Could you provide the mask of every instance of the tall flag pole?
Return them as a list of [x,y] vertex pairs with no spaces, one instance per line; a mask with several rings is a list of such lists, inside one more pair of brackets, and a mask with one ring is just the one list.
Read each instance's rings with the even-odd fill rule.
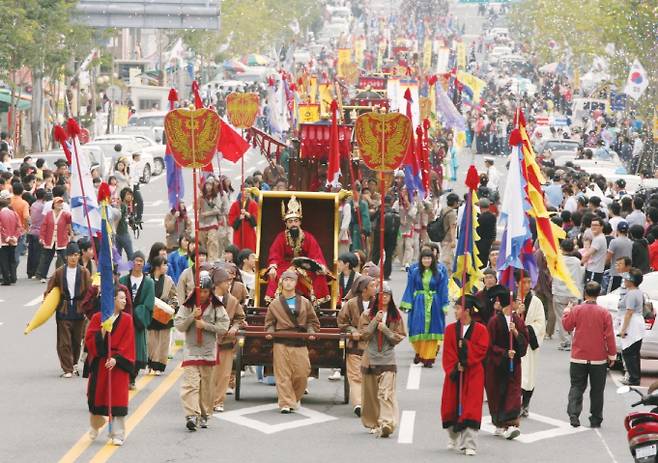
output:
[[[114,313],[114,287],[112,245],[111,239],[112,233],[108,212],[111,194],[108,184],[104,182],[99,187],[98,197],[101,213],[101,236],[98,265],[100,276],[100,296],[101,326],[107,333],[108,355],[111,353],[111,333],[116,316]],[[108,372],[108,413],[110,434],[112,431],[112,368]]]
[[510,138],[510,144],[517,147],[522,154],[522,172],[525,182],[525,191],[530,206],[529,213],[536,221],[538,244],[546,259],[548,269],[552,277],[557,278],[565,283],[574,296],[581,296],[580,290],[576,286],[567,268],[559,248],[559,240],[566,237],[565,231],[550,220],[541,185],[546,182],[537,163],[527,131],[523,112],[519,109],[516,116],[516,124],[518,129],[512,131]]

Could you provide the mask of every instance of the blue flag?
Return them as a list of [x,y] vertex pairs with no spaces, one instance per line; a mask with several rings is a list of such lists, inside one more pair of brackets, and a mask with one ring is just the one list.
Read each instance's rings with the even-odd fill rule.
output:
[[111,238],[111,233],[107,213],[107,202],[103,202],[101,209],[101,241],[99,255],[99,264],[100,282],[101,324],[104,329],[109,332],[112,330],[112,326],[115,319],[114,312],[114,289],[113,266]]

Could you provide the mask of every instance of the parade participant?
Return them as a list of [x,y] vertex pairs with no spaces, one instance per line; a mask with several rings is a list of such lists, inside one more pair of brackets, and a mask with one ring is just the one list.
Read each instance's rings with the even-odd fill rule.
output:
[[[400,218],[398,213],[392,207],[393,197],[388,193],[384,198],[384,256],[383,263],[384,279],[389,281],[392,271],[392,264],[400,227]],[[380,245],[380,224],[381,204],[373,216],[372,223],[375,225],[373,229],[373,244],[371,254],[371,260],[375,263],[381,266]]]
[[46,279],[48,276],[50,265],[55,254],[59,257],[56,262],[56,266],[62,265],[64,258],[64,252],[73,234],[72,229],[72,220],[70,212],[63,210],[64,204],[63,198],[59,197],[54,197],[52,204],[52,208],[45,216],[41,227],[39,239],[42,248],[38,274],[42,283],[46,283]]
[[[154,315],[148,327],[147,341],[148,363],[149,373],[158,376],[164,372],[168,361],[170,338],[170,331],[173,326],[173,316],[166,323]],[[176,311],[179,304],[177,297],[175,284],[173,280],[167,273],[168,264],[166,258],[159,255],[153,258],[151,262],[151,270],[150,275],[154,284],[154,297],[157,298],[167,304]]]
[[268,275],[268,282],[265,299],[269,302],[276,299],[278,295],[278,281],[283,272],[291,268],[293,259],[299,257],[306,257],[315,261],[321,267],[317,273],[309,270],[304,270],[297,282],[297,291],[309,299],[314,306],[318,306],[331,299],[325,274],[329,273],[323,253],[315,237],[309,232],[301,229],[302,207],[295,196],[292,196],[287,205],[287,212],[283,202],[281,204],[283,220],[285,224],[285,230],[277,234],[269,250],[267,271]]
[[[564,239],[560,244],[561,250],[565,264],[574,283],[580,292],[575,297],[564,282],[558,278],[553,278],[552,282],[553,308],[556,320],[556,325],[559,331],[560,342],[558,349],[567,351],[571,349],[571,340],[569,334],[562,324],[563,313],[565,308],[570,304],[575,304],[582,296],[584,276],[584,269],[581,265],[579,258],[573,255],[574,251],[574,242],[568,239]],[[616,262],[614,265],[619,266]]]
[[449,193],[446,199],[447,203],[446,207],[440,214],[443,218],[443,224],[444,238],[441,242],[441,261],[447,269],[452,269],[453,263],[454,253],[457,243],[457,210],[459,207],[459,196],[454,193]]
[[603,408],[605,384],[607,375],[607,366],[614,366],[617,352],[612,319],[609,310],[596,304],[596,300],[600,293],[601,287],[597,282],[589,282],[584,286],[585,302],[572,308],[572,303],[566,307],[562,319],[562,323],[566,330],[573,333],[573,337],[571,353],[570,376],[571,385],[569,390],[567,412],[570,418],[570,424],[574,427],[580,427],[579,417],[582,410],[583,393],[587,387],[588,377],[590,385],[590,427],[600,427],[603,419],[602,413]]
[[628,379],[621,380],[625,384],[635,386],[640,385],[641,373],[641,363],[640,352],[645,331],[645,323],[643,315],[644,303],[644,296],[639,287],[643,280],[643,271],[637,268],[631,268],[628,272],[623,274],[624,285],[626,289],[626,293],[624,297],[623,306],[625,310],[619,335],[621,337],[622,355],[628,375]]
[[485,360],[485,387],[487,392],[488,404],[492,422],[496,429],[494,435],[510,440],[520,436],[519,419],[521,404],[521,359],[526,353],[528,342],[528,331],[523,321],[513,310],[511,297],[509,292],[501,292],[496,305],[500,304],[501,310],[489,320],[488,327],[490,342],[490,347]]
[[448,449],[464,452],[468,456],[475,456],[477,449],[477,432],[481,425],[484,390],[484,371],[483,362],[489,346],[489,336],[486,326],[472,319],[472,313],[478,308],[479,302],[477,298],[471,295],[465,295],[464,299],[458,298],[455,302],[455,322],[446,326],[442,363],[445,375],[441,403],[442,422],[449,435]]
[[172,277],[173,281],[177,284],[182,273],[189,265],[188,249],[190,242],[188,235],[183,235],[178,238],[178,249],[172,251],[167,255],[168,269],[167,274]]
[[80,249],[76,243],[69,243],[65,251],[66,259],[66,264],[57,268],[49,280],[44,295],[44,299],[55,286],[60,290],[61,297],[56,312],[57,336],[57,351],[61,367],[63,371],[61,378],[71,378],[73,374],[78,375],[78,368],[77,364],[80,356],[81,343],[84,336],[85,321],[81,304],[83,298],[91,284],[91,277],[88,271],[79,264],[80,256]]
[[101,313],[97,312],[92,317],[85,336],[85,345],[88,352],[87,360],[90,366],[90,370],[87,394],[91,428],[88,434],[91,440],[96,439],[100,429],[105,425],[105,416],[112,415],[112,422],[110,438],[113,445],[121,446],[125,438],[125,418],[128,413],[130,375],[134,370],[135,353],[134,330],[132,317],[124,311],[127,299],[126,291],[116,288],[114,296],[114,319],[110,336],[101,324]]
[[242,306],[245,307],[249,300],[249,292],[246,286],[241,280],[241,275],[236,264],[232,262],[227,262],[219,264],[227,271],[230,279],[229,293],[236,297]]
[[394,349],[406,336],[404,322],[394,302],[391,287],[385,284],[379,296],[383,305],[383,310],[379,310],[380,303],[377,297],[370,305],[368,310],[364,310],[359,319],[358,330],[361,342],[366,346],[362,358],[361,368],[362,378],[362,405],[361,420],[363,424],[372,433],[379,437],[386,438],[392,434],[397,426],[399,413],[396,395],[396,385],[397,367]]
[[94,249],[91,241],[86,237],[84,237],[79,239],[77,243],[80,249],[80,265],[87,269],[92,277],[97,271],[97,264],[95,258]]
[[337,325],[340,330],[351,335],[347,348],[346,367],[346,372],[349,384],[350,394],[350,403],[354,406],[353,411],[357,416],[361,416],[361,404],[362,400],[361,393],[362,376],[360,371],[363,352],[365,346],[360,340],[358,329],[359,320],[362,313],[370,308],[376,294],[377,288],[377,282],[372,278],[363,274],[354,285],[354,292],[355,296],[343,305],[337,316]]
[[[339,203],[339,224],[338,247],[338,251],[339,255],[349,251],[352,244],[351,233],[352,209],[345,196]],[[341,191],[342,187],[339,183],[331,190],[337,194]]]
[[[358,202],[358,212],[357,210],[355,202],[353,198],[349,199],[348,204],[350,205],[352,213],[351,215],[350,232],[352,243],[351,251],[368,250],[367,240],[371,233],[372,229],[372,224],[370,218],[368,202],[361,196]],[[359,228],[359,218],[356,214],[360,214],[361,223]],[[360,184],[357,183],[357,190],[360,190]]]
[[[182,366],[183,370],[183,376],[180,395],[186,419],[186,428],[190,431],[196,431],[197,427],[208,428],[208,417],[212,414],[215,388],[213,386],[213,370],[217,362],[217,337],[225,334],[229,327],[229,318],[220,300],[212,294],[212,278],[204,271],[200,277],[200,284],[198,305],[196,299],[196,291],[191,291],[188,297],[176,315],[173,326],[179,331],[185,334],[185,343]],[[197,335],[201,331],[201,342]]]
[[225,399],[233,371],[233,363],[236,345],[236,336],[238,331],[246,326],[246,315],[241,305],[237,299],[229,293],[230,279],[229,275],[224,268],[217,268],[213,270],[211,277],[214,285],[213,293],[216,298],[221,301],[225,309],[229,319],[229,329],[227,333],[217,338],[218,350],[218,362],[213,370],[214,412],[223,412]]
[[[411,264],[414,259],[414,244],[418,242],[418,237],[414,235],[414,229],[417,217],[417,208],[416,201],[410,201],[407,188],[402,186],[398,200],[392,207],[398,211],[400,219],[399,236],[397,243],[396,254],[404,271],[408,271]],[[378,241],[375,245],[379,245]]]
[[[186,301],[190,293],[195,287],[195,279],[196,273],[195,256],[197,252],[196,250],[194,241],[191,241],[188,246],[188,253],[187,253],[189,261],[188,267],[181,273],[176,286],[177,296],[179,301]],[[206,249],[200,246],[198,250],[198,259],[202,271],[206,263],[207,257]]]
[[418,265],[409,270],[407,284],[400,306],[402,310],[408,311],[409,339],[415,351],[414,363],[418,364],[422,362],[424,367],[431,368],[434,364],[443,335],[445,326],[445,310],[448,303],[448,276],[446,268],[442,264],[438,263],[432,251],[425,248],[420,255]]
[[298,281],[298,274],[290,268],[280,275],[280,288],[278,297],[269,304],[265,320],[266,339],[273,340],[273,359],[279,409],[284,415],[299,407],[306,388],[311,369],[305,340],[297,338],[273,338],[272,333],[282,334],[289,333],[309,333],[308,341],[316,340],[313,334],[319,331],[320,323],[310,301],[295,291]]
[[177,249],[180,249],[180,238],[184,236],[192,236],[193,226],[192,221],[188,215],[184,202],[181,200],[178,205],[178,206],[168,211],[164,218],[164,222],[166,237],[165,241],[169,252],[173,252]]
[[497,283],[497,272],[487,267],[483,272],[484,288],[476,293],[475,296],[480,303],[479,305],[474,307],[471,316],[475,321],[487,326],[490,319],[495,313],[494,305],[500,292],[507,292],[507,289]]
[[161,256],[166,260],[168,255],[167,250],[165,243],[160,242],[156,242],[151,245],[146,263],[143,269],[144,273],[150,274],[153,266],[153,261],[156,256]]
[[233,229],[233,244],[239,249],[247,248],[252,249],[256,249],[256,231],[258,212],[258,205],[247,191],[243,191],[231,206],[228,213],[228,223]]
[[488,178],[488,187],[493,191],[498,191],[500,179],[500,174],[494,164],[495,162],[494,157],[485,157],[484,163],[485,163],[486,174]]
[[239,270],[241,279],[249,294],[249,299],[254,300],[256,281],[256,272],[255,274],[257,260],[256,255],[252,250],[247,248],[240,251],[237,261],[237,266]]
[[519,286],[518,295],[516,302],[517,314],[523,319],[528,331],[528,347],[525,354],[521,359],[521,364],[522,378],[521,383],[522,403],[520,417],[528,417],[529,411],[529,406],[535,387],[538,368],[538,360],[539,350],[544,340],[546,329],[546,319],[543,305],[540,299],[534,295],[531,289],[532,285],[531,277],[527,273],[522,275],[518,270],[515,274],[515,278]]
[[220,219],[225,213],[224,204],[221,197],[218,193],[214,177],[207,178],[201,187],[201,195],[199,199],[199,245],[206,248],[209,260],[213,262],[218,259],[223,253],[223,249],[219,250],[219,235]]
[[131,389],[135,388],[135,380],[141,369],[146,368],[148,360],[147,343],[147,329],[151,323],[154,305],[154,283],[150,276],[144,274],[143,270],[145,263],[145,255],[140,251],[135,252],[132,262],[134,266],[130,272],[119,279],[120,283],[129,289],[129,297],[133,310],[132,316],[135,327],[135,344],[136,348],[135,365],[135,369],[131,376]]
[[337,265],[339,293],[340,302],[346,300],[346,297],[353,285],[359,275],[354,269],[356,267],[357,263],[355,254],[351,253],[340,254],[337,260]]

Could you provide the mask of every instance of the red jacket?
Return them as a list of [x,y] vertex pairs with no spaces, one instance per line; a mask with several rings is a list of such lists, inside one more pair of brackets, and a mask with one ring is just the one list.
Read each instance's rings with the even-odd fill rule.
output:
[[18,237],[22,235],[24,231],[19,217],[17,213],[8,207],[6,207],[0,210],[0,246],[11,245],[16,245],[17,243]]
[[658,240],[656,240],[650,245],[649,246],[649,251],[650,265],[652,269],[652,270],[657,271],[658,269]]
[[69,242],[69,232],[72,222],[70,213],[66,211],[61,211],[57,225],[57,232],[56,241],[53,243],[55,229],[54,214],[52,210],[47,213],[41,226],[39,239],[45,248],[51,249],[54,243],[56,249],[65,249]]
[[594,303],[586,303],[575,306],[571,311],[565,311],[562,318],[564,329],[569,332],[574,330],[571,349],[571,361],[577,363],[604,363],[608,360],[614,360],[616,356],[616,343],[613,328],[612,318],[608,310]]

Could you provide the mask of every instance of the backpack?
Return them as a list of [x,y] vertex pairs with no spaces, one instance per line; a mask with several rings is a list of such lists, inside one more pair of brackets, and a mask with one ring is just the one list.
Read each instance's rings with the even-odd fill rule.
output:
[[444,218],[445,214],[442,210],[438,217],[433,221],[428,224],[427,229],[427,234],[431,241],[436,242],[442,242],[446,235],[446,231],[444,225]]

